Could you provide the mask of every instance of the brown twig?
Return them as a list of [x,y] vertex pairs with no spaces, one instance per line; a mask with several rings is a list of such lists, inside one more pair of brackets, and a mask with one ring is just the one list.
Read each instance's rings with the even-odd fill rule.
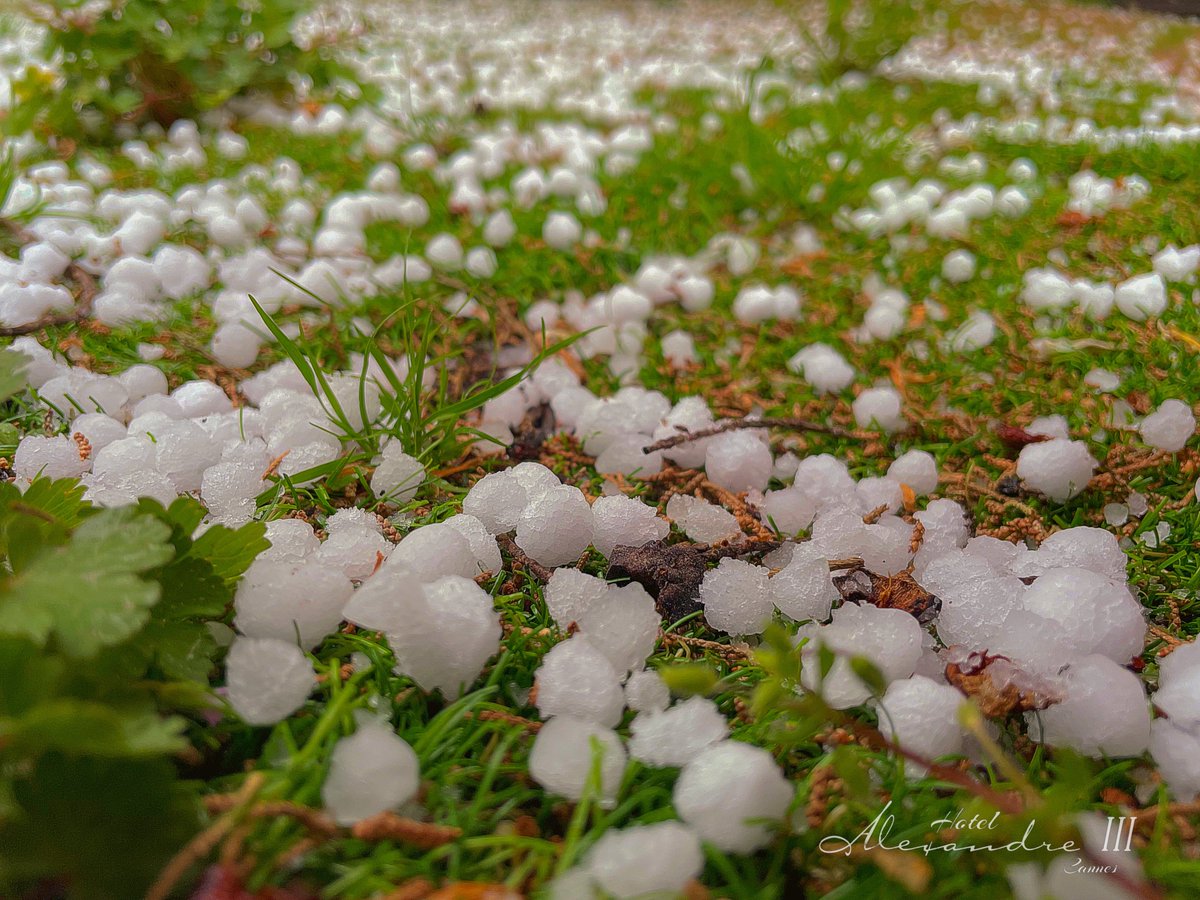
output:
[[857,436],[853,433],[837,426],[826,425],[807,419],[791,417],[747,418],[726,420],[709,427],[692,431],[681,429],[679,434],[668,437],[652,443],[642,448],[644,453],[649,453],[669,449],[684,443],[717,435],[733,430],[747,428],[768,428],[775,427],[799,431],[805,431],[828,434],[839,437],[852,438]]
[[393,841],[406,843],[424,849],[428,849],[452,842],[461,836],[462,832],[459,828],[414,820],[385,811],[369,817],[354,824],[351,829],[352,835],[356,838],[367,841]]
[[552,574],[552,570],[530,558],[516,543],[513,537],[509,534],[497,535],[497,541],[500,546],[512,559],[515,563],[521,566],[542,581],[548,581]]

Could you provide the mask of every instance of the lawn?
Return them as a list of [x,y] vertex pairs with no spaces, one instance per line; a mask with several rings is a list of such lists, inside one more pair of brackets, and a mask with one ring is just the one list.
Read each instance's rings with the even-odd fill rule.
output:
[[[0,254],[0,556],[0,895],[17,898],[890,897],[1186,897],[1200,894],[1200,718],[1192,643],[1200,629],[1200,458],[1192,417],[1200,402],[1200,202],[1200,25],[1092,4],[940,1],[909,9],[878,3],[362,3],[323,10],[310,43],[263,25],[277,60],[173,123],[151,69],[132,79],[58,106],[72,53],[42,66],[36,28],[16,13],[0,18],[0,80],[5,90]],[[127,14],[187,48],[196,95],[243,63],[204,42],[201,25],[151,0],[129,0]],[[76,27],[97,59],[136,40]]]

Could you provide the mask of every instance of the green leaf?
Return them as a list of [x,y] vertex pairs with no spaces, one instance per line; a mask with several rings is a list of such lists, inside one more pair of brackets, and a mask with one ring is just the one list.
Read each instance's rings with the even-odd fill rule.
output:
[[852,656],[849,662],[852,671],[871,691],[876,696],[882,695],[887,690],[887,682],[879,668],[867,658],[862,656]]
[[0,719],[0,738],[10,749],[32,755],[54,750],[70,754],[110,757],[150,757],[178,751],[186,744],[181,736],[186,723],[181,718],[162,718],[152,708],[124,709],[99,702],[67,698],[60,698],[37,706],[18,719]]
[[0,589],[0,634],[23,636],[43,646],[53,632],[63,652],[76,657],[92,657],[100,648],[123,641],[146,623],[149,608],[160,599],[159,584],[139,578],[138,574],[166,562],[175,552],[167,542],[169,527],[135,508],[108,509],[82,523],[66,545],[47,549]]
[[20,391],[27,385],[25,371],[29,364],[29,357],[22,353],[6,349],[0,351],[0,400],[6,400]]
[[265,524],[258,522],[250,522],[236,529],[231,529],[223,525],[214,525],[197,538],[187,556],[201,558],[208,562],[217,576],[228,582],[234,581],[242,575],[258,555],[270,547],[270,543],[265,537]]
[[161,623],[152,621],[139,636],[139,640],[154,650],[154,657],[164,673],[170,678],[207,683],[208,678],[218,646],[216,641],[208,627],[202,623],[182,622]]
[[719,679],[714,667],[706,663],[698,663],[676,664],[658,669],[658,673],[673,694],[681,696],[696,695],[707,695],[712,691]]

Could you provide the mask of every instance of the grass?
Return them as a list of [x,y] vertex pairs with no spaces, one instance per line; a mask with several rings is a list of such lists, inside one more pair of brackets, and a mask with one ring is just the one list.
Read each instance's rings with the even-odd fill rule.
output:
[[[1118,395],[1141,407],[1200,394],[1200,368],[1193,365],[1200,313],[1187,288],[1173,285],[1170,324],[1034,316],[1016,302],[1022,272],[1060,250],[1074,275],[1108,280],[1148,269],[1147,235],[1183,245],[1200,233],[1197,145],[1140,145],[1104,153],[1093,145],[1013,144],[986,130],[958,150],[984,156],[988,181],[999,186],[1012,159],[1029,158],[1039,170],[1034,208],[1021,220],[986,219],[963,242],[915,238],[915,248],[898,254],[887,240],[842,232],[831,224],[840,210],[865,205],[871,184],[901,174],[967,184],[938,174],[937,158],[920,150],[936,114],[959,119],[981,108],[975,86],[871,77],[861,90],[840,90],[821,101],[773,106],[763,90],[764,115],[752,120],[745,109],[720,110],[706,91],[645,91],[639,101],[676,122],[626,176],[600,179],[609,207],[591,222],[600,243],[570,256],[554,252],[537,237],[547,208],[514,212],[520,236],[491,282],[461,279],[492,314],[492,323],[449,318],[441,307],[459,286],[435,281],[316,312],[286,309],[267,323],[274,338],[254,368],[290,358],[334,412],[355,451],[303,487],[304,478],[282,479],[259,499],[265,519],[300,513],[317,522],[351,502],[376,509],[364,481],[383,429],[351,425],[325,378],[358,351],[387,365],[382,353],[406,352],[411,367],[384,386],[390,431],[434,473],[408,512],[408,527],[446,518],[475,476],[504,464],[494,459],[458,472],[471,412],[521,377],[487,380],[454,397],[444,375],[423,389],[425,367],[461,356],[463,348],[497,339],[495,321],[512,321],[534,301],[576,289],[587,296],[632,276],[642,257],[655,253],[695,254],[718,231],[746,233],[766,249],[751,279],[793,282],[805,292],[802,321],[754,328],[735,321],[729,310],[742,281],[719,273],[715,306],[703,314],[659,309],[640,380],[672,398],[701,393],[722,414],[808,415],[851,424],[849,397],[820,398],[785,368],[795,351],[817,340],[837,346],[861,373],[856,390],[883,376],[903,391],[913,426],[903,435],[863,443],[824,435],[775,435],[778,446],[844,457],[855,475],[882,474],[891,458],[912,446],[932,451],[949,480],[944,491],[967,505],[979,533],[1035,537],[1041,529],[1104,524],[1102,507],[1135,491],[1146,495],[1151,511],[1116,530],[1129,542],[1130,580],[1157,631],[1143,655],[1147,683],[1154,684],[1158,651],[1200,633],[1200,507],[1188,500],[1200,468],[1195,448],[1166,458],[1148,454],[1133,435],[1105,424],[1114,399],[1083,386],[1093,367],[1120,374]],[[461,840],[427,851],[339,836],[292,855],[306,829],[289,817],[259,822],[239,835],[238,858],[251,889],[299,881],[331,899],[375,897],[414,879],[484,882],[540,891],[610,827],[668,819],[675,772],[631,765],[612,809],[591,796],[574,805],[546,795],[528,777],[533,672],[558,639],[534,578],[500,575],[489,586],[507,633],[501,652],[470,692],[455,702],[425,695],[391,671],[390,652],[375,634],[337,633],[314,652],[325,679],[301,712],[267,732],[228,720],[192,729],[200,761],[181,770],[208,794],[238,790],[250,769],[264,776],[256,798],[316,805],[331,749],[361,714],[386,715],[419,754],[427,818],[463,830]],[[957,812],[989,812],[987,802],[935,777],[907,782],[902,760],[860,742],[829,745],[830,712],[792,697],[755,708],[762,686],[789,679],[765,657],[734,666],[710,651],[659,646],[650,665],[668,667],[697,659],[720,677],[712,695],[731,722],[733,737],[768,747],[797,786],[796,819],[813,822],[748,859],[708,849],[703,881],[714,896],[993,897],[1008,893],[1005,870],[1024,854],[930,855],[865,854],[847,858],[820,853],[821,837],[861,831],[890,798],[896,839],[929,840],[931,823]],[[1111,797],[1134,793],[1144,775],[1134,761],[1097,761],[1031,747],[1007,728],[990,763],[995,791],[1016,789],[1007,761],[1015,761],[1037,802],[1028,816],[1005,819],[1004,834],[1019,834],[1031,817],[1039,837],[1062,839],[1078,810],[1114,811]],[[92,325],[49,330],[44,339],[102,373],[137,363],[139,343],[165,347],[162,365],[173,385],[197,377],[243,377],[216,365],[206,350],[215,323],[194,297],[168,308],[162,321],[112,329]],[[1106,486],[1061,505],[1030,495],[1008,503],[993,492],[1012,457],[992,428],[1060,412],[1112,475]],[[371,166],[333,140],[244,126],[251,155],[237,164],[213,157],[201,172],[142,172],[103,147],[88,151],[113,167],[118,187],[174,190],[192,180],[233,177],[244,167],[290,156],[311,178],[315,203],[361,187]],[[895,341],[860,344],[847,339],[866,311],[862,276],[881,271],[921,308],[926,297],[947,308],[947,322],[917,321]],[[427,198],[432,217],[421,229],[372,226],[366,250],[376,261],[419,249],[440,230],[474,243],[475,227],[446,208],[444,190],[424,173],[404,173],[405,189]],[[1140,174],[1153,190],[1133,207],[1077,226],[1062,224],[1067,178],[1087,165],[1112,178]],[[1164,816],[1140,855],[1147,874],[1172,896],[1200,893],[1195,834]],[[1083,78],[1063,91],[1066,112],[1129,125],[1156,88],[1139,87],[1130,98]],[[973,308],[995,313],[1001,333],[992,346],[968,356],[944,350],[938,341]],[[682,374],[665,365],[656,337],[681,327],[695,335],[701,360]],[[942,257],[962,245],[979,258],[981,275],[964,285],[946,285],[939,276]],[[826,252],[797,261],[783,243],[801,222],[817,229]],[[545,460],[595,494],[602,480],[551,446]],[[9,405],[6,419],[24,432],[43,427],[36,405]],[[589,387],[603,394],[618,386],[602,360],[585,361]],[[444,155],[464,145],[476,124],[468,122],[438,138]],[[686,639],[715,637],[693,619],[673,628]],[[550,334],[530,367],[567,346]],[[1143,539],[1161,521],[1172,531],[1157,548]],[[1042,357],[1030,351],[1041,338],[1066,342]],[[747,192],[731,174],[735,163],[745,166],[754,188]],[[856,172],[829,166],[835,152],[857,162]],[[341,667],[356,653],[370,661],[345,677]],[[721,120],[715,139],[700,127],[705,113]],[[1015,109],[1004,97],[985,114],[1006,117]],[[593,551],[584,568],[602,575],[605,562]],[[366,336],[350,327],[355,316],[372,322]],[[296,340],[281,328],[300,323]],[[273,214],[281,198],[263,198]]]

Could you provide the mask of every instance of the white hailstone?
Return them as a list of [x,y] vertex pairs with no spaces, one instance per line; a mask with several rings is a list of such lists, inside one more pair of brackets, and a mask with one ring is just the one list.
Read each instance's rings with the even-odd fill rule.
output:
[[[864,703],[871,695],[871,689],[852,671],[851,657],[863,657],[873,664],[887,682],[910,676],[921,656],[923,631],[914,616],[897,609],[880,608],[869,604],[847,603],[835,610],[830,624],[824,626],[813,624],[802,626],[797,635],[797,641],[808,639],[802,649],[802,683],[807,690],[818,691],[834,709],[845,709]],[[835,663],[822,681],[820,675],[818,648],[823,645],[836,653]]]
[[490,245],[494,247],[502,247],[508,244],[515,237],[516,227],[510,211],[504,208],[492,214],[485,223],[483,230],[483,238]]
[[769,587],[773,604],[784,614],[797,621],[812,620],[822,622],[829,620],[833,601],[840,596],[835,585],[826,559],[808,551],[802,543],[794,547],[790,560],[770,578]]
[[236,637],[230,647],[226,661],[226,678],[227,698],[234,711],[250,725],[268,725],[278,722],[299,708],[316,685],[316,674],[306,655],[292,642],[269,638]]
[[1047,441],[1028,444],[1021,450],[1018,458],[1017,473],[1027,486],[1058,502],[1066,501],[1080,493],[1086,488],[1094,473],[1098,463],[1088,450],[1086,443],[1057,438]]
[[1026,429],[1030,434],[1041,435],[1052,438],[1070,439],[1069,424],[1064,416],[1056,414],[1047,416],[1037,417],[1030,422]]
[[1196,426],[1196,419],[1188,405],[1178,399],[1167,399],[1155,411],[1144,418],[1138,427],[1144,441],[1149,445],[1157,449],[1173,453],[1182,449],[1194,433]]
[[289,518],[268,522],[266,526],[266,537],[271,546],[258,556],[258,560],[276,560],[297,563],[319,550],[320,542],[310,524],[303,520]]
[[698,356],[693,338],[690,333],[680,330],[675,330],[664,335],[661,341],[661,348],[664,358],[672,368],[683,368],[698,361]]
[[470,579],[479,573],[475,555],[467,537],[457,529],[445,523],[436,523],[417,528],[408,533],[395,547],[388,558],[388,568],[398,568],[409,572],[420,581],[429,582],[446,575],[455,575]]
[[910,487],[916,495],[923,496],[936,492],[938,484],[938,474],[936,462],[933,456],[925,451],[915,449],[906,452],[891,463],[887,471],[888,477]]
[[852,403],[852,409],[857,425],[861,428],[877,427],[889,433],[899,431],[907,426],[901,411],[902,399],[900,395],[894,388],[883,386],[864,390]]
[[489,247],[475,247],[468,251],[465,258],[464,267],[471,276],[481,279],[488,279],[495,275],[498,267],[497,259],[494,252]]
[[1025,608],[1060,626],[1063,634],[1078,654],[1101,654],[1124,666],[1144,647],[1146,628],[1141,605],[1123,583],[1114,583],[1104,575],[1083,568],[1064,567],[1051,569],[1040,575],[1024,593],[1023,604]]
[[632,758],[654,767],[682,767],[709,746],[725,739],[728,734],[728,723],[713,701],[700,697],[692,697],[663,711],[642,713],[635,718],[630,727],[631,737],[628,749]]
[[1013,574],[1023,578],[1040,575],[1053,568],[1078,567],[1102,574],[1117,583],[1125,583],[1127,558],[1121,549],[1115,535],[1105,529],[1083,526],[1060,530],[1043,541],[1036,552],[1023,555],[1012,568]]
[[648,543],[665,538],[669,532],[669,524],[657,515],[657,509],[636,499],[622,495],[599,497],[592,505],[592,511],[594,528],[593,547],[607,558],[617,546],[640,547]]
[[1114,298],[1116,307],[1128,318],[1139,321],[1160,316],[1167,307],[1168,298],[1165,284],[1161,275],[1155,272],[1132,277],[1116,286]]
[[547,217],[544,223],[542,232],[545,243],[549,246],[560,251],[564,251],[579,243],[582,237],[582,226],[573,214],[565,212],[551,212]]
[[617,734],[612,730],[572,716],[560,715],[543,724],[535,740],[529,756],[529,769],[531,777],[548,791],[571,800],[581,800],[591,778],[594,761],[599,757],[599,795],[607,802],[614,800],[627,764],[626,753]]
[[674,787],[673,802],[677,812],[684,822],[696,830],[702,839],[725,851],[747,854],[768,845],[773,831],[762,821],[778,821],[784,818],[793,796],[793,788],[769,753],[761,748],[735,741],[724,741],[704,750],[685,766]]
[[1063,676],[1064,699],[1041,712],[1027,714],[1031,737],[1051,745],[1067,747],[1089,756],[1128,757],[1141,755],[1149,747],[1151,730],[1150,713],[1143,683],[1139,677],[1106,656],[1090,655],[1071,661]]
[[443,524],[454,529],[467,540],[471,553],[474,557],[477,571],[475,574],[486,572],[499,573],[502,567],[502,559],[497,541],[478,518],[465,514],[458,514],[447,519]]
[[256,497],[265,487],[262,475],[267,465],[266,454],[262,453],[253,458],[224,460],[205,469],[201,478],[200,495],[213,518],[227,523],[246,522],[252,519],[257,507]]
[[774,290],[764,285],[758,284],[744,286],[735,298],[732,309],[734,315],[739,321],[755,324],[764,322],[774,317],[776,313],[775,298]]
[[1195,729],[1182,728],[1169,719],[1158,718],[1151,723],[1149,749],[1158,769],[1172,796],[1180,800],[1190,800],[1200,793],[1200,736]]
[[344,574],[317,560],[297,565],[291,562],[258,559],[249,569],[238,585],[234,603],[236,613],[234,623],[239,632],[253,638],[273,638],[312,649],[337,628],[342,619],[342,611],[353,590],[352,584]]
[[995,340],[997,329],[994,318],[988,313],[981,310],[974,310],[968,314],[962,323],[947,336],[947,346],[954,351],[962,353],[977,350],[990,345]]
[[377,515],[364,509],[356,507],[347,507],[339,510],[326,518],[325,527],[327,534],[332,535],[344,530],[354,528],[367,528],[382,535],[382,526]]
[[486,475],[471,487],[463,501],[463,512],[477,517],[492,534],[500,534],[513,530],[528,502],[527,490],[512,474],[512,469]]
[[404,804],[414,797],[419,786],[419,761],[411,746],[380,721],[360,721],[354,734],[337,741],[330,756],[330,767],[321,791],[322,802],[339,826],[348,826],[378,813],[394,809]]
[[729,557],[721,560],[717,567],[706,572],[699,589],[699,599],[704,608],[704,617],[710,627],[732,634],[760,634],[770,620],[775,607],[766,568]]
[[[695,432],[712,426],[714,422],[712,414],[703,398],[696,396],[688,396],[678,401],[654,428],[652,438],[656,441],[678,436],[684,432]],[[662,451],[662,456],[686,468],[697,468],[704,464],[709,438],[704,438],[691,441],[687,441]]]
[[370,479],[371,490],[378,496],[399,504],[406,504],[414,498],[425,479],[425,469],[418,460],[401,450],[398,441],[392,441],[384,447],[380,455],[380,460]]
[[871,511],[886,506],[887,512],[896,513],[903,504],[903,494],[900,482],[888,477],[867,477],[859,480],[856,486],[856,495],[862,508]]
[[773,466],[773,459],[769,446],[749,429],[729,431],[715,436],[709,440],[705,457],[705,471],[710,480],[729,491],[764,490],[769,482]]
[[824,343],[811,343],[787,361],[788,370],[799,373],[817,395],[835,394],[846,389],[854,379],[854,369],[838,351]]
[[810,527],[817,510],[818,503],[813,497],[797,487],[793,486],[782,490],[767,492],[759,506],[767,522],[781,534],[791,536]]
[[204,471],[220,459],[220,445],[198,425],[190,421],[165,422],[154,429],[155,465],[158,472],[172,482],[179,492],[200,490]]
[[670,701],[670,690],[657,671],[648,669],[632,673],[624,686],[625,704],[631,710],[641,713],[659,712],[666,709]]
[[434,267],[450,270],[461,267],[463,259],[463,252],[462,247],[457,238],[450,234],[442,233],[432,238],[426,246],[425,257]]
[[1112,311],[1115,301],[1115,291],[1112,285],[1107,283],[1097,284],[1081,279],[1075,279],[1072,283],[1073,294],[1077,306],[1088,318],[1097,321],[1105,320]]
[[155,366],[139,364],[131,367],[118,375],[118,379],[125,388],[128,394],[129,403],[136,403],[147,396],[167,394],[168,382],[165,374]]
[[387,558],[393,551],[393,545],[388,541],[373,527],[349,526],[330,534],[317,552],[316,557],[322,564],[340,570],[346,577],[356,580],[366,579],[380,566],[381,558]]
[[606,655],[585,636],[578,635],[556,645],[543,659],[535,675],[538,712],[544,719],[559,715],[569,716],[610,727],[616,725],[620,720],[624,706],[620,675]]
[[178,402],[185,416],[189,418],[196,418],[229,411],[233,409],[232,401],[218,385],[208,381],[195,380],[183,383],[169,395]]
[[607,597],[609,586],[605,581],[573,568],[556,568],[546,584],[543,594],[549,613],[560,628],[565,629],[594,604],[600,603]]
[[516,526],[516,543],[525,553],[544,566],[553,567],[563,565],[576,560],[593,541],[593,518],[591,508],[581,491],[573,486],[559,484],[546,490],[531,500],[521,513]]
[[714,294],[714,286],[711,280],[705,277],[697,275],[691,275],[680,280],[676,285],[676,290],[683,308],[689,312],[699,312],[707,309],[712,305]]
[[596,471],[601,474],[618,474],[640,478],[645,478],[660,472],[662,467],[662,453],[658,451],[645,453],[643,449],[649,442],[645,435],[636,433],[619,435],[613,438],[598,455],[595,461]]
[[714,543],[722,540],[735,538],[742,533],[736,517],[724,509],[701,498],[676,493],[668,501],[665,514],[692,540],[707,543]]
[[1063,275],[1055,270],[1039,268],[1026,271],[1024,276],[1021,300],[1033,310],[1062,310],[1070,306],[1074,298],[1073,284]]
[[942,268],[942,276],[949,282],[953,284],[965,283],[974,277],[976,269],[976,259],[968,250],[958,249],[951,252],[943,259]]
[[485,664],[497,651],[501,635],[501,627],[490,596],[470,579],[451,575],[423,585],[416,585],[396,597],[396,624],[386,630],[386,637],[396,659],[396,672],[409,677],[426,691],[440,690],[449,699],[455,698],[476,679]]
[[1179,250],[1172,246],[1163,249],[1152,257],[1153,270],[1167,280],[1179,282],[1189,280],[1200,265],[1200,245],[1192,245]]
[[726,263],[730,273],[736,277],[741,277],[749,273],[757,264],[760,254],[760,249],[756,241],[748,237],[736,235],[727,235]]
[[126,426],[107,415],[100,413],[87,413],[77,417],[72,421],[70,430],[72,437],[77,433],[83,435],[87,440],[94,454],[109,444],[127,436],[127,430]]
[[588,639],[610,662],[620,675],[642,667],[653,649],[662,622],[653,599],[641,584],[632,583],[622,586],[612,585],[608,587],[606,595],[601,601],[590,605],[576,617],[580,634]]
[[512,477],[522,484],[530,501],[543,494],[547,489],[562,486],[562,482],[554,472],[544,465],[534,462],[523,462],[508,470]]
[[650,316],[653,306],[651,299],[645,294],[624,285],[619,285],[608,294],[604,304],[604,308],[608,318],[614,322],[621,323],[635,321],[644,321]]
[[582,863],[593,880],[611,897],[628,898],[651,896],[675,896],[681,894],[689,882],[699,876],[704,866],[704,857],[697,834],[679,821],[666,821],[649,825],[635,825],[622,829],[609,829],[593,846]]
[[48,478],[76,478],[91,469],[91,460],[82,457],[79,446],[68,436],[49,437],[38,435],[27,435],[19,442],[14,459],[13,468],[17,477],[32,480],[39,475]]
[[251,366],[257,358],[263,340],[256,332],[241,322],[230,322],[221,325],[217,328],[210,343],[210,347],[217,362],[221,365],[233,368],[245,368]]
[[958,720],[958,710],[966,698],[955,688],[920,675],[892,682],[878,703],[880,728],[907,750],[928,759],[932,759],[962,752],[964,740],[964,731]]

